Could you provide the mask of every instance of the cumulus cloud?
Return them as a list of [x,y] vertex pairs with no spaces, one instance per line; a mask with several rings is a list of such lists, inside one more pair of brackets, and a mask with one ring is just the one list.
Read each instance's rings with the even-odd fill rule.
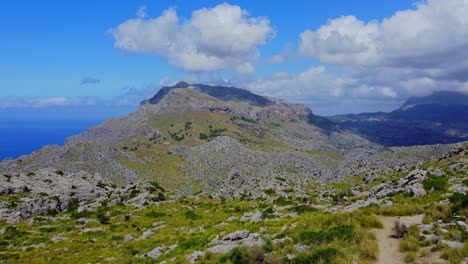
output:
[[375,40],[379,33],[379,25],[375,22],[365,23],[352,16],[343,17],[331,20],[325,25],[315,31],[307,30],[301,34],[300,51],[304,54],[309,55],[323,62],[328,63],[345,64],[350,63],[367,64],[374,63],[376,59],[377,47]]
[[110,31],[115,41],[113,46],[126,52],[153,54],[164,58],[180,69],[192,72],[201,72],[223,70],[232,70],[244,74],[252,74],[254,70],[253,64],[258,58],[258,52],[257,47],[264,44],[274,36],[274,31],[270,25],[269,19],[265,17],[251,17],[246,10],[241,9],[240,7],[224,3],[211,8],[205,8],[194,11],[190,19],[181,22],[174,8],[170,8],[164,11],[159,17],[146,19],[140,15],[136,18],[125,21]]
[[417,4],[415,9],[396,12],[394,15],[379,22],[375,21],[365,22],[360,20],[353,16],[346,16],[329,20],[328,23],[315,30],[306,30],[301,35],[300,49],[302,53],[316,58],[324,63],[335,64],[345,64],[376,65],[420,67],[433,69],[439,66],[445,66],[461,53],[468,56],[468,53],[460,50],[468,48],[468,0],[427,0]]
[[100,80],[96,78],[92,77],[84,77],[80,82],[81,85],[96,84],[100,83]]

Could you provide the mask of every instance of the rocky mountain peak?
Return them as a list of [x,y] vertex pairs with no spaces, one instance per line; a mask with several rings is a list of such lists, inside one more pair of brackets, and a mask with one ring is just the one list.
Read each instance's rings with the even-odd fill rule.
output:
[[140,111],[156,114],[174,112],[178,113],[191,111],[192,112],[212,112],[228,114],[231,113],[257,119],[260,118],[267,118],[273,116],[277,116],[291,118],[297,118],[308,117],[311,113],[310,109],[305,105],[290,103],[284,101],[255,94],[247,90],[235,87],[219,86],[214,86],[202,84],[189,84],[185,82],[180,82],[173,86],[162,87],[155,96],[141,103]]

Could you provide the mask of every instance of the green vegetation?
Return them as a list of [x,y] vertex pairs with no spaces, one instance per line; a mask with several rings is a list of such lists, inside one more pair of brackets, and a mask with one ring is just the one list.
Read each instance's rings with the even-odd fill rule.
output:
[[[199,263],[263,263],[318,263],[330,260],[356,260],[360,263],[370,263],[376,257],[376,239],[369,235],[371,228],[379,227],[380,223],[373,217],[364,212],[328,214],[304,205],[296,205],[284,212],[301,212],[297,218],[278,218],[274,216],[273,204],[262,201],[248,201],[197,199],[186,199],[174,200],[168,197],[170,201],[150,205],[137,210],[132,206],[122,204],[98,208],[97,212],[82,211],[78,213],[75,205],[70,206],[67,212],[61,213],[55,221],[49,222],[50,216],[37,217],[33,224],[23,223],[4,226],[5,231],[0,237],[0,253],[2,261],[26,263],[88,263],[101,262],[105,259],[111,258],[120,263],[144,263],[159,262],[165,260],[169,263],[188,263],[186,256],[197,250],[206,250],[213,239],[235,231],[247,229],[251,232],[261,233],[265,242],[264,246],[251,248],[241,247],[233,250],[227,254],[218,254],[206,253]],[[253,211],[257,208],[263,208],[264,215],[270,220],[258,223],[225,220],[234,215],[238,220],[244,213]],[[174,249],[153,260],[138,257],[158,247],[166,248],[177,244]],[[301,236],[315,245],[311,251],[302,253],[293,247],[295,243],[301,243]],[[135,239],[125,240],[127,234],[137,238],[150,229],[154,234],[142,240]],[[293,242],[272,243],[272,239],[288,236]],[[286,261],[285,255],[292,253],[297,254],[296,262]],[[52,243],[51,239],[57,236],[65,238]],[[76,222],[80,218],[95,220],[94,221]],[[35,248],[39,243],[44,243],[43,247]],[[352,241],[346,236],[353,234]],[[26,252],[19,249],[26,246]],[[69,215],[71,219],[60,217]],[[291,203],[295,203],[293,199],[288,199]],[[96,231],[83,232],[87,229]]]
[[448,182],[448,178],[444,177],[441,177],[429,174],[423,182],[424,189],[427,191],[432,191],[430,190],[439,191],[445,191],[447,190],[449,186]]
[[293,259],[292,263],[295,264],[304,264],[325,263],[332,263],[333,260],[343,255],[340,251],[334,248],[330,248],[318,249],[316,250],[311,253],[307,254],[302,254]]
[[350,225],[346,225],[344,226],[337,226],[327,230],[313,231],[306,231],[300,233],[300,240],[305,243],[312,244],[322,243],[334,241],[332,240],[337,239],[345,241],[349,241],[354,235],[354,226]]

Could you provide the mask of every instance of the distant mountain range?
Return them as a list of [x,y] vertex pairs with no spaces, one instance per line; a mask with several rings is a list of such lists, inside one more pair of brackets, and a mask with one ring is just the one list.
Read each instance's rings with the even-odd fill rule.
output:
[[380,112],[331,116],[325,118],[330,122],[315,123],[323,128],[341,130],[347,130],[364,137],[371,141],[388,146],[405,146],[435,144],[442,144],[459,142],[468,140],[468,95],[459,92],[439,91],[427,96],[410,98],[399,108],[389,113]]

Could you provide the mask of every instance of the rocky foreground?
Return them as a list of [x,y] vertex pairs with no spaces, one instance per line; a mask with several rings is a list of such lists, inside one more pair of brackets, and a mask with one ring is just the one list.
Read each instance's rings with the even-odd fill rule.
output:
[[[379,249],[372,229],[382,227],[378,216],[424,215],[421,223],[403,228],[398,241],[406,262],[462,263],[467,261],[468,171],[468,143],[458,145],[438,159],[406,171],[401,169],[390,173],[351,177],[343,180],[322,183],[318,181],[305,187],[289,179],[277,177],[272,185],[251,195],[247,193],[243,197],[213,196],[203,192],[188,196],[182,196],[173,190],[167,190],[155,182],[137,181],[121,187],[113,184],[96,175],[86,173],[70,174],[53,168],[41,169],[33,172],[4,175],[0,178],[0,223],[0,259],[5,262],[58,263],[106,262],[113,263],[131,262],[194,263],[316,263],[322,261],[333,263],[353,262],[372,263],[377,260]],[[84,249],[89,253],[85,256],[79,253]]]

